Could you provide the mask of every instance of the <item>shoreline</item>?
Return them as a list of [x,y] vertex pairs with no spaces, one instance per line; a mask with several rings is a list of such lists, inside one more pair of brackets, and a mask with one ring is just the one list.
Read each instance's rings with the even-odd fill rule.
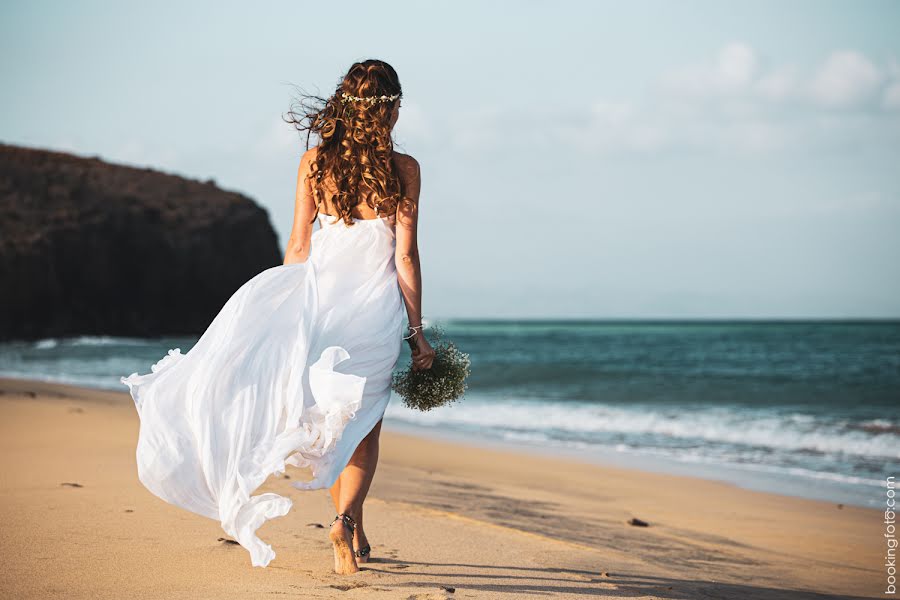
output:
[[[871,486],[872,495],[862,495],[849,490],[846,483],[805,477],[798,483],[790,479],[795,476],[785,472],[745,469],[731,464],[710,462],[702,463],[704,473],[698,473],[696,468],[700,463],[682,462],[670,457],[642,455],[637,453],[619,453],[592,448],[587,451],[580,449],[549,445],[538,446],[524,442],[484,437],[480,438],[471,433],[455,431],[436,431],[420,426],[386,420],[383,429],[426,439],[436,439],[452,443],[477,446],[490,450],[511,451],[542,457],[555,458],[603,467],[611,467],[645,473],[649,476],[658,475],[671,475],[685,478],[725,483],[746,491],[755,491],[781,496],[815,501],[833,505],[849,505],[861,508],[878,508],[878,500],[883,496],[883,487]],[[817,483],[832,487],[827,492],[838,496],[812,493],[811,486]]]
[[[490,436],[479,436],[475,433],[452,429],[438,430],[431,426],[412,423],[392,418],[390,405],[383,429],[422,438],[433,439],[496,450],[510,450],[538,456],[553,457],[607,467],[613,467],[644,472],[651,475],[666,474],[711,481],[725,482],[748,491],[759,491],[784,496],[866,508],[878,508],[883,486],[867,486],[863,491],[862,484],[824,477],[822,473],[814,472],[815,476],[793,472],[789,469],[757,468],[747,465],[713,461],[699,462],[682,461],[670,456],[643,454],[639,452],[618,452],[601,447],[571,448],[551,443],[539,444]],[[0,375],[0,380],[17,381],[22,383],[33,382],[56,386],[68,386],[85,390],[93,390],[116,394],[119,387],[93,385],[67,381],[62,378],[34,378]],[[391,405],[400,402],[399,398],[394,398]],[[126,393],[124,398],[130,402]]]
[[[173,507],[154,497],[137,480],[134,458],[138,419],[126,393],[22,380],[0,379],[0,440],[3,462],[0,507],[7,531],[0,544],[7,569],[0,576],[0,589],[8,597],[239,597],[252,594],[288,592],[298,597],[487,598],[542,593],[562,598],[607,597],[691,598],[701,596],[756,598],[877,597],[883,595],[882,511],[748,490],[723,482],[577,461],[498,448],[493,449],[407,434],[385,426],[378,469],[366,505],[365,528],[373,548],[373,561],[349,579],[329,573],[330,550],[323,530],[308,523],[325,524],[334,514],[327,491],[302,492],[271,478],[257,493],[275,489],[295,500],[291,514],[266,524],[259,534],[278,554],[269,569],[252,569],[247,552],[226,542],[218,523]],[[648,528],[627,525],[631,517],[649,522]]]

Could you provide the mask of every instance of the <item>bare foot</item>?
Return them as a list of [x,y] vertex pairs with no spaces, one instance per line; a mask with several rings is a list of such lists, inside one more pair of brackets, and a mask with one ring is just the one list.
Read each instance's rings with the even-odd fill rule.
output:
[[329,533],[329,537],[333,545],[334,555],[334,569],[335,573],[345,575],[352,574],[358,572],[359,570],[353,550],[352,541],[353,535],[349,527],[341,518],[332,523],[331,529]]
[[[361,527],[358,525],[354,533],[354,542],[356,550],[364,549],[369,544],[366,536]],[[356,556],[357,564],[363,564],[369,561],[369,552],[360,556]]]

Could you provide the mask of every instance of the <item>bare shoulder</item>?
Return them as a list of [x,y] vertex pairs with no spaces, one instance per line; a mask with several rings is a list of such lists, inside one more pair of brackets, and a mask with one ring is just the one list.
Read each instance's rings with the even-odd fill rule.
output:
[[417,160],[410,155],[395,151],[393,151],[393,155],[394,161],[398,168],[401,176],[408,183],[416,182],[420,176],[420,166]]
[[393,157],[397,165],[402,168],[418,168],[419,164],[417,160],[413,156],[393,150]]
[[301,164],[308,165],[316,159],[318,152],[318,146],[313,146],[304,152],[301,158]]

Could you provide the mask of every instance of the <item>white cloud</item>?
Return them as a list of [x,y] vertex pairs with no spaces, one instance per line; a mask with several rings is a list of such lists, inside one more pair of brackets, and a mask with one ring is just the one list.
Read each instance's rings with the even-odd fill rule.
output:
[[646,119],[647,115],[636,105],[630,102],[618,100],[602,100],[592,104],[585,114],[577,114],[565,115],[547,127],[548,139],[554,144],[573,145],[579,149],[605,153],[622,151],[643,153],[652,152],[663,149],[669,141],[667,132],[659,124]]
[[[795,65],[786,64],[763,68],[755,50],[744,42],[731,42],[720,49],[712,61],[681,66],[663,73],[657,80],[656,93],[663,96],[671,103],[689,103],[697,109],[702,103],[709,104],[720,110],[736,112],[748,117],[755,115],[752,103],[762,101],[779,104],[795,100],[818,107],[827,109],[860,107],[871,99],[885,80],[885,74],[862,53],[852,50],[839,50],[831,52],[813,72],[803,75]],[[884,69],[894,80],[900,80],[900,65],[893,56]]]
[[594,139],[594,145],[607,151],[619,148],[639,152],[650,152],[664,148],[668,140],[667,132],[657,124],[643,120],[643,116],[634,104],[623,101],[602,101],[592,104],[589,122],[583,133]]
[[796,93],[799,82],[796,68],[792,66],[781,66],[762,76],[755,83],[754,88],[757,94],[766,100],[775,101],[783,101],[794,96]]
[[[879,129],[880,116],[876,112],[868,115],[831,110],[837,108],[863,107],[877,93],[884,78],[880,70],[862,53],[846,50],[836,51],[827,56],[815,70],[803,72],[794,64],[762,65],[757,52],[746,43],[733,42],[726,45],[709,62],[682,66],[662,73],[643,105],[596,102],[591,109],[592,120],[582,136],[604,135],[610,140],[606,147],[621,150],[652,150],[685,148],[718,152],[764,153],[790,148],[818,148],[833,144],[845,147],[870,138],[871,131]],[[892,57],[885,69],[896,78],[883,92],[882,107],[900,109],[900,64]],[[633,144],[640,128],[652,128],[654,143]],[[884,139],[889,143],[898,142],[888,134]]]
[[812,100],[825,107],[840,108],[856,106],[868,100],[882,80],[882,76],[878,69],[860,52],[844,50],[832,53],[817,70],[809,85],[809,92]]
[[[833,108],[858,106],[877,92],[883,76],[870,60],[858,52],[843,50],[825,56],[817,68],[803,70],[794,64],[778,64],[759,60],[759,53],[746,43],[732,41],[704,63],[686,65],[661,73],[643,99],[600,97],[587,105],[557,106],[552,114],[516,105],[475,106],[442,119],[431,118],[420,106],[405,104],[398,129],[400,136],[440,148],[466,152],[489,152],[512,147],[535,148],[547,145],[605,155],[654,154],[685,151],[753,155],[789,150],[803,151],[837,147],[845,148],[878,139],[880,144],[898,145],[896,129],[882,127],[884,113],[837,110]],[[884,69],[898,78],[883,90],[883,107],[900,110],[900,67],[894,59]]]
[[888,60],[886,69],[888,76],[895,80],[900,80],[900,62],[898,62],[897,57],[891,56]]
[[740,92],[752,83],[758,70],[758,60],[753,49],[746,44],[739,42],[732,42],[722,48],[711,64],[687,65],[664,73],[660,80],[663,90],[670,94],[691,97],[703,97]]
[[757,61],[754,51],[747,45],[740,43],[730,43],[720,51],[717,61],[717,68],[716,72],[723,85],[729,88],[742,88],[748,85],[753,79],[757,69]]
[[591,107],[591,114],[597,121],[608,125],[614,127],[626,125],[632,118],[634,114],[634,108],[629,102],[615,101],[601,101],[594,103]]
[[885,89],[882,100],[882,107],[888,110],[900,110],[900,81],[891,84]]

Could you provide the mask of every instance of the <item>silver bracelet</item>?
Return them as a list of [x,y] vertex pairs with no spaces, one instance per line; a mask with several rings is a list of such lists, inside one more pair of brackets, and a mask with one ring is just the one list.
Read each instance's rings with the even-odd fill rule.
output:
[[423,325],[419,324],[421,325],[415,326],[408,325],[408,329],[413,331],[408,336],[404,336],[403,339],[406,340],[410,339],[415,336],[418,332],[423,326]]

